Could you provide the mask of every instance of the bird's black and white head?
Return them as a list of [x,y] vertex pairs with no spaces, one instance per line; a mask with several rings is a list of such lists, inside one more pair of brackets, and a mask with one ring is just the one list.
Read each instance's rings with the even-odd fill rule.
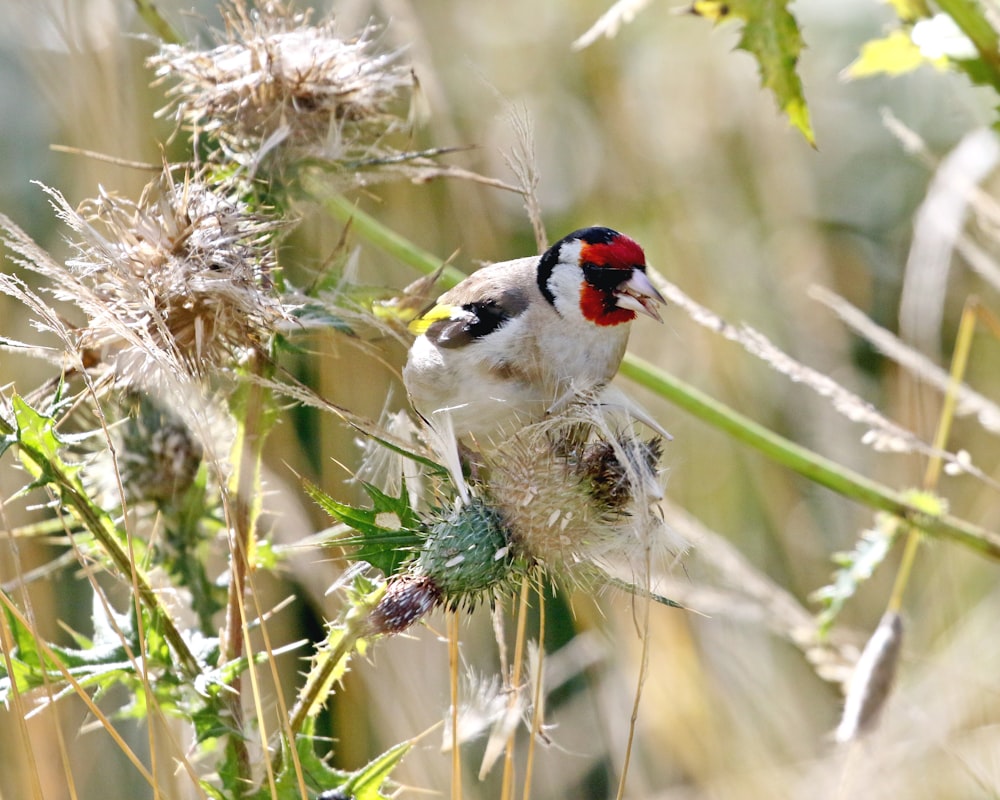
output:
[[560,315],[569,319],[582,319],[599,326],[614,326],[630,322],[640,313],[662,321],[655,305],[666,302],[647,277],[644,251],[635,241],[621,233],[605,227],[590,227],[576,230],[554,244],[540,259],[538,269],[538,283],[541,293]]

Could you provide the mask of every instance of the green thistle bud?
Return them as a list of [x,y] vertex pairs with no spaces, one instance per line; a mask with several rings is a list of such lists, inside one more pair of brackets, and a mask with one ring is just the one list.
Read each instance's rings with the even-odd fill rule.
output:
[[120,430],[118,446],[119,456],[118,463],[127,500],[131,502],[153,501],[162,506],[179,500],[192,485],[203,457],[203,449],[189,428],[173,414],[145,396],[132,395],[136,400],[134,414],[127,419]]
[[415,564],[414,572],[431,580],[438,589],[443,603],[454,609],[463,604],[472,607],[480,596],[487,593],[492,594],[512,577],[515,559],[511,548],[507,527],[498,511],[481,500],[475,500],[433,526]]

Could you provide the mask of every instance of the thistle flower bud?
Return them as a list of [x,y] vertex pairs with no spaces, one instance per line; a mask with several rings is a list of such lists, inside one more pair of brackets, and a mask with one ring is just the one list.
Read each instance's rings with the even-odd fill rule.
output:
[[433,525],[428,531],[423,545],[407,572],[390,577],[384,594],[370,616],[368,623],[371,632],[377,634],[392,634],[401,632],[416,622],[436,605],[444,605],[453,610],[463,606],[471,609],[480,598],[486,595],[493,597],[509,584],[515,571],[515,558],[509,544],[507,531],[499,514],[482,500],[475,499]]
[[170,503],[183,495],[192,484],[203,457],[203,448],[191,431],[179,418],[158,406],[147,397],[136,401],[135,415],[126,419],[118,429],[118,464],[126,499],[131,502],[153,501],[160,505]]
[[507,528],[500,514],[483,500],[474,498],[471,502],[433,526],[415,564],[415,572],[430,579],[440,592],[442,603],[453,609],[463,605],[472,607],[480,596],[494,593],[510,579],[514,562],[514,557]]
[[375,609],[371,613],[368,623],[373,634],[389,635],[401,632],[419,620],[437,604],[441,597],[440,590],[428,576],[405,574],[394,577],[388,581],[385,592]]

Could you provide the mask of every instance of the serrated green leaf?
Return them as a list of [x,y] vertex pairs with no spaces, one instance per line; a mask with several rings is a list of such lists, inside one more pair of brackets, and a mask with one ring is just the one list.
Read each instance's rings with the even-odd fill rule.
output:
[[[342,770],[333,768],[315,752],[313,724],[310,719],[303,728],[304,734],[296,738],[296,746],[298,761],[307,786],[317,796],[323,792],[343,787],[353,774]],[[276,793],[272,794],[267,782],[247,800],[302,800],[297,769],[291,756],[287,739],[282,738],[282,748],[281,767],[275,778]]]
[[21,462],[38,483],[46,481],[58,470],[63,474],[72,478],[82,469],[79,465],[68,465],[61,459],[60,451],[64,445],[56,432],[54,419],[37,411],[29,405],[18,395],[14,395],[11,402],[17,428],[17,444],[28,453],[22,453]]
[[400,495],[397,499],[385,493],[372,484],[363,483],[362,487],[372,500],[376,511],[380,514],[394,514],[398,520],[398,528],[410,531],[418,531],[424,529],[421,519],[411,507],[405,483],[401,486]]
[[811,145],[815,147],[815,140],[800,78],[796,69],[803,44],[797,21],[788,9],[790,0],[731,0],[725,3],[714,0],[696,0],[689,10],[694,14],[708,18],[717,24],[732,19],[743,21],[742,34],[737,46],[753,55],[758,63],[762,85],[773,92],[780,108]]
[[908,32],[896,29],[883,38],[869,41],[862,45],[859,57],[846,68],[844,75],[852,80],[881,74],[895,76],[907,73],[925,65],[931,65],[940,70],[947,69],[948,61],[945,57],[933,59],[926,56],[912,40]]
[[410,748],[410,743],[401,743],[388,750],[371,761],[366,766],[355,772],[342,788],[345,794],[358,800],[380,800],[386,796],[380,792],[391,772],[408,752]]
[[395,498],[368,484],[362,484],[374,504],[371,509],[358,508],[335,500],[311,483],[305,480],[304,487],[313,499],[333,518],[357,531],[361,536],[335,539],[335,544],[358,547],[351,558],[368,562],[388,576],[396,573],[402,564],[423,541],[423,525],[419,517],[410,506],[404,485],[399,498]]
[[[21,693],[44,685],[61,686],[65,684],[64,669],[84,688],[96,688],[103,691],[135,672],[120,641],[77,649],[64,647],[47,642],[45,648],[40,647],[34,633],[23,625],[13,614],[6,610],[7,622],[14,645],[9,655],[13,673],[0,680],[0,704],[4,701],[13,681]],[[53,695],[56,699],[76,691],[69,686]]]

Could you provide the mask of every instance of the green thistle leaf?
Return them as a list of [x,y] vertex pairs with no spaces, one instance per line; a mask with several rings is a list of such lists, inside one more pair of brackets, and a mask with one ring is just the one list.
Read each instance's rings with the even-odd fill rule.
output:
[[363,488],[372,500],[374,506],[370,509],[358,508],[335,500],[307,480],[303,486],[310,495],[331,517],[357,531],[361,535],[354,537],[337,537],[331,544],[358,548],[351,555],[352,559],[366,561],[388,576],[396,574],[401,566],[424,541],[424,526],[419,517],[410,506],[405,485],[397,499],[368,484],[363,484]]
[[729,2],[714,0],[695,0],[690,9],[691,13],[708,18],[717,24],[732,19],[742,20],[744,24],[742,34],[737,46],[753,55],[758,62],[762,85],[773,92],[780,108],[811,145],[815,147],[815,140],[800,78],[796,70],[803,43],[796,20],[788,9],[789,0],[733,0]]
[[56,420],[39,412],[30,406],[20,396],[16,395],[11,400],[16,426],[16,441],[22,451],[21,462],[35,479],[35,485],[43,485],[57,478],[70,479],[77,488],[81,488],[77,477],[81,469],[80,465],[70,465],[63,461],[60,454],[64,444],[56,432]]

